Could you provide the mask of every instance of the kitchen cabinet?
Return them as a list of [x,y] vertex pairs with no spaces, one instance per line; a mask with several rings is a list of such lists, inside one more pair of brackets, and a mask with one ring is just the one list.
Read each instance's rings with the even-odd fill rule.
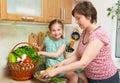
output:
[[51,20],[56,19],[54,18],[61,19],[64,23],[68,24],[66,23],[71,23],[72,17],[71,13],[72,11],[72,0],[54,0],[50,1],[52,0],[47,0],[47,11],[46,18],[46,22],[50,22]]
[[0,0],[0,19],[3,20],[21,21],[36,22],[41,22],[45,23],[43,22],[49,23],[51,20],[56,19],[60,19],[65,23],[71,23],[72,17],[71,13],[72,9],[72,0]]
[[50,1],[52,0],[47,0],[47,4],[46,2],[47,6],[47,8],[46,13],[47,11],[46,18],[46,22],[50,22],[52,20],[56,18],[57,19],[61,18],[60,17],[60,0],[54,0]]
[[72,19],[72,12],[71,14],[72,10],[72,0],[60,0],[61,2],[61,7],[63,10],[63,14],[61,14],[61,19],[62,19],[64,23],[71,23]]
[[0,0],[0,18],[3,20],[7,20],[22,21],[30,21],[39,22],[43,22],[45,21],[46,11],[45,13],[46,7],[46,0]]

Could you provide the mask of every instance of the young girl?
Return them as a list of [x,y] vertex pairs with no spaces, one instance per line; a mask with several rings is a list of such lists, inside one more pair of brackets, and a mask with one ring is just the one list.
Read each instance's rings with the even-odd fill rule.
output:
[[[38,54],[41,55],[45,56],[46,60],[46,64],[45,64],[47,68],[53,66],[58,63],[64,60],[64,52],[66,48],[67,42],[68,41],[63,38],[64,26],[62,22],[60,20],[56,19],[54,20],[52,20],[49,25],[49,32],[50,30],[49,36],[45,37],[44,42],[40,49],[44,48],[45,46],[45,51],[39,51]],[[67,73],[58,75],[61,77],[61,76],[65,76],[67,79],[68,77],[69,83],[77,83],[78,79],[78,77],[76,73],[74,72],[69,72]]]

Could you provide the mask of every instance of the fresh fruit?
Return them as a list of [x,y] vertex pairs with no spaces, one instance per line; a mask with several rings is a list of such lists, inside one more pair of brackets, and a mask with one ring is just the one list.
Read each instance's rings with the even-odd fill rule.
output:
[[43,74],[45,71],[46,70],[42,70],[41,69],[40,74]]
[[23,62],[26,63],[30,63],[31,60],[30,57],[26,57],[26,60],[25,58]]
[[47,69],[43,70],[42,69],[37,77],[38,78],[42,78],[42,75],[43,73],[52,69],[52,67],[48,67]]
[[[37,78],[42,78],[42,74],[45,72],[49,71],[54,67],[49,67],[44,70],[41,70],[39,74],[38,73]],[[58,77],[59,75],[60,74],[55,75]]]
[[52,69],[52,67],[48,67],[48,69],[47,67],[45,71],[48,71]]
[[[54,67],[49,67],[44,71],[49,71]],[[55,75],[58,76],[59,76],[59,74]]]
[[40,79],[42,78],[42,75],[40,74],[36,77]]
[[41,70],[39,74],[38,73],[37,78],[42,78],[42,74],[46,71],[45,70]]
[[17,61],[15,55],[11,52],[10,51],[8,58],[9,62],[16,62]]
[[[54,67],[49,67],[44,71],[49,71]],[[59,76],[59,74],[58,74],[54,76]]]

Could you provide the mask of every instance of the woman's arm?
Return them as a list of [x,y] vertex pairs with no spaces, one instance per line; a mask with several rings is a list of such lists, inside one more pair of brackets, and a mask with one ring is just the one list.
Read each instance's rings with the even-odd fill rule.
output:
[[50,71],[45,73],[43,76],[44,77],[52,77],[56,75],[56,74],[72,71],[74,71],[78,69],[84,69],[88,64],[89,66],[90,61],[91,63],[94,58],[95,60],[95,58],[100,51],[100,50],[103,46],[104,44],[101,40],[97,39],[94,40],[90,42],[89,43],[84,52],[80,60],[73,63],[67,65],[61,66]]
[[71,56],[68,58],[62,61],[64,64],[65,65],[72,63],[78,60],[78,55],[77,57],[76,52],[73,52]]
[[[65,51],[66,45],[64,44],[61,46],[60,47],[57,51],[58,52],[48,52],[42,51],[38,52],[39,56],[41,54],[42,55],[54,58],[57,58]],[[51,48],[52,48],[52,47],[51,46]]]
[[103,46],[104,44],[101,40],[97,39],[95,39],[95,40],[90,42],[86,48],[80,60],[75,62],[68,65],[64,65],[66,66],[60,68],[60,71],[61,73],[67,71],[73,71],[79,69],[84,69],[88,64],[89,66],[90,61],[91,63],[94,58],[95,60],[95,58],[100,51],[100,50]]
[[81,56],[80,54],[79,56],[77,52],[80,44],[80,41],[77,48],[73,53],[72,53],[70,57],[66,59],[61,62],[63,65],[66,65],[74,62],[78,60],[80,60]]
[[72,53],[72,54],[69,58],[65,59],[57,64],[56,65],[55,64],[53,68],[55,68],[65,65],[75,62],[77,59],[76,55],[74,54],[76,53]]

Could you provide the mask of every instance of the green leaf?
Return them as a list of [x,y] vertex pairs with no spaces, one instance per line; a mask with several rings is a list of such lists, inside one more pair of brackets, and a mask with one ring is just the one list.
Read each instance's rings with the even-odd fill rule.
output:
[[114,19],[115,15],[112,15],[112,19]]
[[110,12],[106,15],[109,16],[110,16]]
[[29,46],[21,46],[23,47],[18,47],[14,52],[14,53],[16,57],[20,57],[24,54],[25,54],[30,57],[32,61],[40,61],[42,63],[46,62],[45,61],[43,56],[37,55],[37,54],[34,48]]
[[[112,7],[107,8],[107,16],[111,16],[112,19],[114,19],[114,17],[120,15],[120,1],[116,2]],[[119,19],[119,18],[118,17],[118,19]]]
[[107,8],[107,11],[111,11],[111,8]]
[[51,79],[53,83],[64,83],[62,79],[63,78],[56,77],[52,77]]

